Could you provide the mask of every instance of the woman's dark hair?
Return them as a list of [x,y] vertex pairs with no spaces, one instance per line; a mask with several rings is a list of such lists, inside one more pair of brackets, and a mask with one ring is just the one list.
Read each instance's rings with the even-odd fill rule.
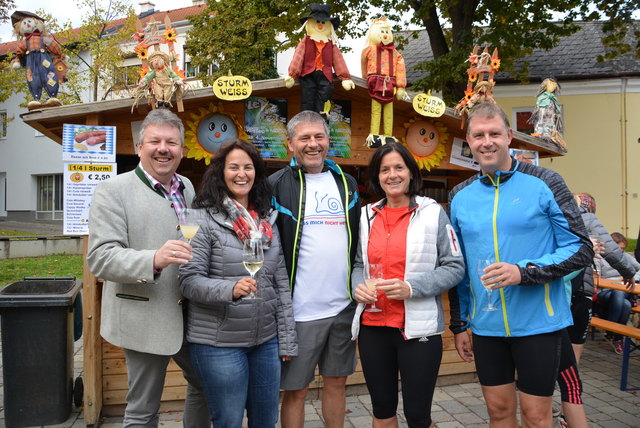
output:
[[397,142],[390,142],[376,149],[371,159],[369,166],[369,187],[371,191],[380,197],[385,197],[386,195],[379,182],[379,177],[380,167],[383,157],[392,152],[399,153],[410,172],[411,178],[407,194],[411,197],[418,195],[422,187],[422,180],[419,166],[407,148],[403,145]]
[[224,170],[226,158],[231,151],[238,149],[245,151],[252,160],[255,171],[254,182],[249,194],[249,202],[250,208],[256,211],[260,217],[265,217],[269,214],[270,208],[271,188],[267,178],[265,164],[255,147],[246,141],[239,139],[222,146],[214,156],[210,165],[205,172],[197,195],[193,202],[193,207],[206,209],[211,213],[221,212],[225,215],[229,215],[222,203],[226,196],[232,197],[224,179]]

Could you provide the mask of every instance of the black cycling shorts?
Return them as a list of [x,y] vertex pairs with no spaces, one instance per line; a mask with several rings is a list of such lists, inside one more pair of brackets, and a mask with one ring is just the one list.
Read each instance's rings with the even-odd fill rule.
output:
[[541,396],[552,396],[557,378],[561,353],[562,331],[519,337],[498,337],[473,335],[473,349],[477,372],[481,385],[486,386],[498,386],[513,383],[517,377],[516,385],[519,390],[530,395]]

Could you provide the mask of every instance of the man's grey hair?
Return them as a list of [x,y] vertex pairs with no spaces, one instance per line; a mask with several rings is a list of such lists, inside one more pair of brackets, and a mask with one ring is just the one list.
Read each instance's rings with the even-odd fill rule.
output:
[[476,117],[486,118],[490,118],[497,117],[501,118],[505,126],[506,131],[508,132],[510,128],[510,124],[507,116],[503,109],[498,105],[494,103],[486,102],[478,105],[471,110],[468,116],[467,121],[467,130],[466,132],[467,138],[470,134],[471,126],[472,119]]
[[322,123],[326,134],[328,139],[329,135],[329,128],[327,123],[325,119],[318,113],[314,111],[305,110],[307,111],[302,111],[294,116],[287,124],[287,133],[289,140],[293,140],[295,134],[296,128],[299,124],[316,123]]
[[181,145],[184,145],[184,126],[182,120],[174,113],[168,109],[158,108],[147,114],[141,125],[139,136],[138,143],[142,144],[145,131],[147,127],[152,125],[155,126],[161,125],[173,127],[178,129],[180,133],[180,139]]

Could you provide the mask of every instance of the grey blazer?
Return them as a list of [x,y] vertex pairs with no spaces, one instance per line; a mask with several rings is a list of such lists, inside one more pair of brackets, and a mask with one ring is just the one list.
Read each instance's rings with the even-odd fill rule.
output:
[[[178,352],[183,342],[183,314],[178,279],[178,264],[170,265],[159,274],[154,274],[153,261],[155,253],[168,239],[179,239],[178,219],[171,202],[155,192],[132,171],[102,182],[97,186],[91,204],[89,222],[89,246],[87,260],[89,268],[96,277],[105,280],[102,296],[101,325],[100,331],[103,338],[114,345],[137,351],[160,355],[172,355]],[[185,186],[184,191],[185,200],[189,206],[194,196],[193,186],[187,178],[180,176]]]

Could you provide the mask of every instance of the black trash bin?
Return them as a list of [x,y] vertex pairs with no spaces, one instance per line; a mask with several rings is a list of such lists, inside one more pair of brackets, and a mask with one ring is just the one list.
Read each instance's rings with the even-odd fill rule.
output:
[[8,428],[29,426],[58,424],[67,420],[71,412],[73,389],[73,317],[74,301],[82,285],[82,281],[67,277],[63,278],[26,278],[22,281],[11,283],[0,290],[0,304],[4,389],[4,411],[5,423]]

